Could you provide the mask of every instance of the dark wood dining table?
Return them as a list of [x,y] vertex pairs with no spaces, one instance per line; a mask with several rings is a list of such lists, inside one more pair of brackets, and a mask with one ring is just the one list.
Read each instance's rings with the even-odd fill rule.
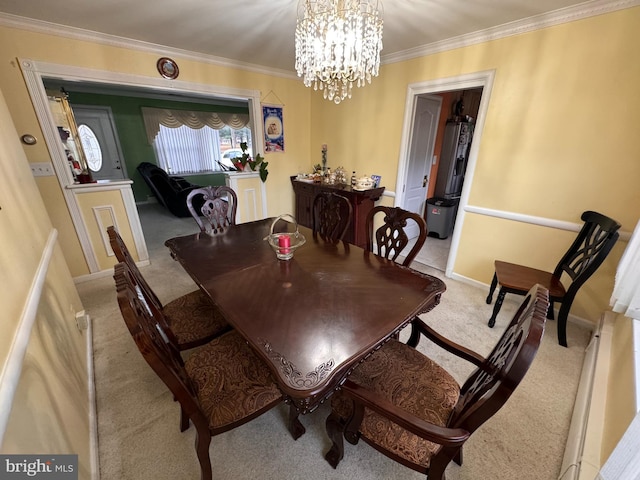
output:
[[282,391],[301,414],[313,411],[340,386],[355,367],[407,325],[417,315],[427,312],[437,305],[446,287],[440,279],[399,265],[353,245],[342,243],[334,245],[314,237],[310,228],[299,227],[307,242],[295,251],[293,258],[287,261],[279,260],[265,238],[271,231],[273,219],[265,219],[229,227],[223,234],[211,235],[204,232],[169,239],[164,243],[197,284],[217,304],[229,323],[240,333],[271,369]]

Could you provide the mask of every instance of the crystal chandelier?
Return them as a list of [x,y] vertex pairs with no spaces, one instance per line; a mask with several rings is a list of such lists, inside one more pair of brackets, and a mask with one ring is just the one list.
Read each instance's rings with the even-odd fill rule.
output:
[[339,103],[347,97],[351,98],[353,83],[360,87],[371,82],[372,77],[378,76],[380,57],[382,46],[382,3],[378,0],[299,0],[295,38],[296,58],[295,66],[298,76],[302,76],[305,86],[323,90],[324,98]]

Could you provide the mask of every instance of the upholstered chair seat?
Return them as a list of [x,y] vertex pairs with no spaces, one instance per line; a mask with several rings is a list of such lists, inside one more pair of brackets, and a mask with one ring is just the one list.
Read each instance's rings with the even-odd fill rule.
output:
[[[277,387],[268,369],[237,332],[233,331],[215,339],[191,355],[185,363],[185,369],[196,389],[202,410],[209,422],[210,430],[224,430],[232,427],[243,419],[252,417],[282,399],[282,394]],[[231,365],[229,359],[234,359]]]
[[220,311],[211,301],[209,297],[200,290],[195,290],[164,305],[162,310],[176,339],[179,350],[185,350],[202,344],[204,339],[212,339],[231,328]]
[[[445,370],[433,361],[416,350],[396,340],[391,340],[359,366],[349,378],[353,382],[369,390],[402,409],[431,424],[445,427],[453,409],[456,405],[460,394],[460,387],[454,378]],[[381,447],[399,457],[428,469],[432,458],[441,446],[413,434],[366,407],[360,430],[364,438],[374,438]],[[353,401],[337,392],[332,398],[332,410],[342,418],[349,418],[353,410]]]

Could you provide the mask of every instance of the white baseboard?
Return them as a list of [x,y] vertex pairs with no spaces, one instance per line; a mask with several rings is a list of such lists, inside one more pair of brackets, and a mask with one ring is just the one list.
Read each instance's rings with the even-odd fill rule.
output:
[[585,356],[569,432],[562,465],[560,480],[591,480],[596,479],[602,465],[601,455],[607,387],[609,375],[613,324],[615,316],[612,312],[605,312],[595,330],[591,340],[585,351]]
[[91,316],[85,315],[87,322],[86,340],[87,356],[88,393],[89,401],[89,416],[90,438],[91,474],[92,480],[100,480],[99,455],[99,445],[98,428],[97,409],[95,385],[95,379],[93,347],[93,326]]

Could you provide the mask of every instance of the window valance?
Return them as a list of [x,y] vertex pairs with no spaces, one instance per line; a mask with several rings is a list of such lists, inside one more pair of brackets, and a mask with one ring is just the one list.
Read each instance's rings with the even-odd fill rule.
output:
[[249,123],[250,118],[248,113],[225,113],[178,110],[146,107],[141,107],[146,132],[149,143],[153,142],[159,131],[161,125],[171,128],[178,128],[185,125],[193,129],[200,129],[206,126],[216,130],[220,130],[226,126],[236,129],[240,129],[246,127]]

